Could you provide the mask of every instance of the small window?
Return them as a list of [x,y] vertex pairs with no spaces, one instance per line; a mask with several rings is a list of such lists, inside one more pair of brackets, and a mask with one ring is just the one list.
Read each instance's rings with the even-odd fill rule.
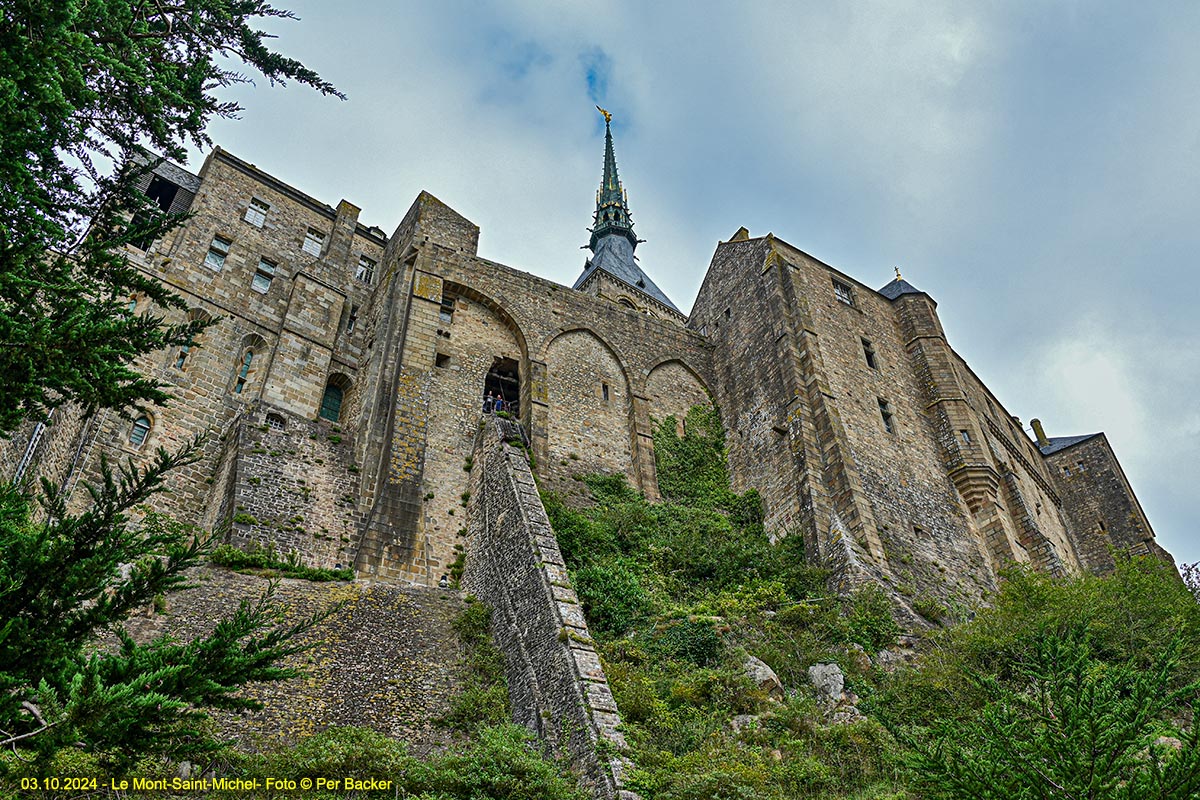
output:
[[440,368],[446,368],[450,365],[451,357],[448,355],[440,353],[435,353],[435,367]]
[[731,316],[731,310],[730,308],[726,308],[723,313],[726,320],[729,320]]
[[356,326],[359,309],[358,305],[351,305],[345,326],[345,332],[349,333],[353,332]]
[[376,266],[376,262],[364,255],[360,255],[360,257],[355,275],[356,279],[368,285],[372,285]]
[[854,292],[851,286],[835,278],[832,282],[836,298],[841,302],[853,307],[855,304]]
[[881,416],[885,430],[890,434],[895,434],[895,429],[893,419],[893,413],[887,400],[878,397],[878,403]]
[[131,428],[128,440],[131,445],[139,448],[145,443],[152,426],[148,416],[142,415],[135,420]]
[[340,417],[340,413],[343,397],[343,391],[341,387],[331,384],[327,384],[319,412],[319,417],[336,423]]
[[270,288],[275,272],[277,265],[265,258],[261,258],[252,281],[251,288],[255,291],[265,294]]
[[1106,531],[1106,526],[1103,520],[1099,520],[1098,522],[1100,530],[1102,531]]
[[602,383],[602,398],[605,402],[609,401],[610,397],[610,391],[608,383]]
[[439,310],[439,319],[444,322],[453,322],[453,318],[456,304],[456,298],[451,295],[443,294]]
[[238,395],[242,393],[248,381],[248,375],[253,359],[255,353],[251,350],[247,350],[242,359],[235,382],[234,393]]
[[272,429],[279,430],[284,430],[286,427],[286,420],[281,415],[274,413],[269,413],[266,418],[267,425]]
[[968,446],[972,444],[972,440],[969,431],[965,430],[960,430],[960,436],[962,440],[963,444],[968,445]]
[[185,365],[191,345],[190,342],[181,347],[174,365],[176,370],[182,370]]
[[127,311],[131,313],[135,312],[138,304],[138,299],[136,295],[132,295],[129,299],[127,306]]
[[244,216],[244,221],[257,227],[263,227],[268,212],[270,208],[269,204],[257,198],[252,198]]
[[1065,464],[1062,468],[1063,474],[1066,476],[1071,476],[1072,474],[1070,467]]
[[865,360],[868,366],[872,369],[878,370],[878,366],[875,349],[870,341],[863,337],[861,341],[863,348]]
[[1081,460],[1077,462],[1077,468],[1080,473],[1085,471],[1085,462]]
[[302,246],[303,252],[319,257],[322,251],[325,234],[317,229],[309,228],[306,232]]
[[209,249],[205,257],[204,265],[216,271],[220,271],[224,265],[230,249],[232,241],[220,236],[214,236]]

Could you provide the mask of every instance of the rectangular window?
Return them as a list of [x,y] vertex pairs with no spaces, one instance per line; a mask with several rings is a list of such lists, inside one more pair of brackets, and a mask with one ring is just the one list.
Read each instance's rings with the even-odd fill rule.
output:
[[325,234],[313,228],[309,228],[306,233],[302,246],[302,250],[306,253],[316,256],[320,256],[322,251]]
[[209,267],[215,271],[219,271],[223,268],[231,246],[232,242],[224,237],[218,236],[214,236],[204,261],[205,266]]
[[351,305],[350,308],[345,327],[346,333],[351,333],[355,329],[356,325],[359,308],[357,305]]
[[435,356],[435,367],[440,368],[447,368],[450,364],[451,356],[444,354],[438,352]]
[[376,265],[375,261],[361,254],[355,275],[356,279],[368,285],[372,285]]
[[265,294],[270,288],[276,269],[276,264],[265,258],[261,258],[252,281],[251,288],[255,291]]
[[851,286],[835,278],[832,280],[835,296],[839,301],[853,307],[855,306],[854,292]]
[[895,429],[893,419],[893,413],[887,400],[878,397],[878,403],[881,416],[885,430],[890,434],[895,434]]
[[606,383],[602,383],[602,399],[607,402],[610,398],[610,394],[609,385]]
[[960,435],[962,440],[965,445],[971,445],[972,441],[969,431],[965,430],[961,430]]
[[1069,466],[1063,465],[1062,470],[1065,476],[1069,476],[1072,474]]
[[1078,461],[1077,464],[1078,471],[1082,473],[1083,472],[1085,471],[1085,465],[1084,461]]
[[456,302],[454,296],[443,294],[439,311],[439,319],[444,322],[453,322],[453,318]]
[[876,354],[872,344],[869,340],[862,338],[861,341],[863,347],[864,355],[867,365],[872,369],[878,369]]
[[269,204],[257,198],[252,198],[244,216],[244,221],[257,227],[263,227],[268,212],[270,208]]

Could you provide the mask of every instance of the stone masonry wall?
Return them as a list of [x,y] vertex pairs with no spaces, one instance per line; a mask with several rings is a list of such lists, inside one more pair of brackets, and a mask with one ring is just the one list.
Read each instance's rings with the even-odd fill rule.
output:
[[236,430],[236,454],[231,477],[228,541],[242,548],[273,548],[281,557],[294,552],[306,567],[343,568],[353,565],[358,547],[361,516],[357,509],[358,466],[353,463],[351,437],[338,426],[325,420],[310,421],[264,404],[251,409],[240,420]]
[[[283,682],[252,685],[246,691],[266,706],[254,713],[214,713],[220,733],[241,749],[252,750],[290,744],[333,725],[365,726],[406,742],[419,754],[446,743],[446,734],[435,726],[435,720],[450,710],[450,702],[462,682],[461,646],[451,624],[464,607],[457,592],[356,583],[319,583],[283,578],[274,598],[284,609],[288,624],[343,602],[343,607],[304,637],[317,646],[286,661],[304,674]],[[185,642],[209,633],[243,601],[255,602],[268,587],[268,579],[205,566],[190,573],[192,588],[166,596],[165,611],[128,619],[125,626],[140,642],[165,633]]]
[[524,452],[507,441],[522,441],[520,426],[498,419],[489,419],[480,431],[475,451],[470,508],[470,534],[464,578],[465,586],[493,610],[492,635],[505,656],[514,719],[536,733],[551,751],[562,754],[594,797],[609,800],[634,800],[637,796],[623,788],[623,775],[628,763],[617,754],[627,746],[619,729],[620,717],[535,484]]

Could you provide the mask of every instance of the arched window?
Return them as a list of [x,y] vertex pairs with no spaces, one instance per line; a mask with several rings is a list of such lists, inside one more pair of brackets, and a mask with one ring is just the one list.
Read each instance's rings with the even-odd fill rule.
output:
[[244,354],[236,379],[234,389],[234,394],[241,394],[247,382],[250,368],[253,360],[254,354],[253,350],[247,349]]
[[270,428],[278,430],[284,430],[286,427],[286,421],[283,416],[273,413],[269,413],[266,417],[267,424]]
[[321,418],[335,422],[339,421],[341,408],[343,397],[343,389],[339,386],[330,384],[326,386],[319,413]]
[[131,428],[128,439],[129,443],[133,446],[139,448],[144,445],[152,426],[150,419],[146,415],[142,415],[135,420]]
[[183,369],[191,346],[190,339],[189,342],[181,347],[175,363],[175,369]]

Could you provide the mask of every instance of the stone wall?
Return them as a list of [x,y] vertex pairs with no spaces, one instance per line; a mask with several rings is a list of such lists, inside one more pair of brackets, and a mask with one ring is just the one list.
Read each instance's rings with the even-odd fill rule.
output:
[[1155,542],[1153,531],[1124,474],[1105,436],[1098,434],[1050,454],[1046,459],[1058,491],[1062,496],[1071,522],[1081,560],[1090,571],[1102,573],[1114,568],[1113,550],[1141,555],[1153,555],[1168,561],[1173,559]]
[[567,571],[523,451],[508,441],[520,442],[523,435],[518,425],[494,418],[486,420],[479,432],[472,470],[469,537],[464,585],[493,610],[492,635],[505,656],[509,691],[515,721],[535,732],[551,750],[564,756],[589,792],[606,800],[633,800],[637,795],[623,789],[623,773],[628,763],[618,755],[627,745],[619,729],[620,719],[579,603],[569,581]]
[[[451,624],[464,607],[457,592],[374,585],[367,583],[317,583],[283,578],[274,599],[285,608],[288,624],[341,603],[343,607],[306,635],[305,641],[316,642],[315,648],[292,657],[285,663],[302,669],[303,675],[283,682],[251,685],[247,693],[265,704],[264,710],[251,713],[215,713],[220,732],[242,750],[290,744],[333,725],[364,726],[409,743],[419,754],[446,742],[446,735],[435,723],[447,710],[462,681],[461,646]],[[256,601],[268,587],[268,579],[205,566],[190,573],[192,588],[167,595],[164,613],[133,617],[125,625],[140,642],[167,633],[185,642],[208,633],[244,601]]]
[[358,508],[359,467],[353,462],[351,435],[327,420],[311,421],[263,404],[248,408],[234,429],[234,461],[227,476],[218,471],[216,481],[227,482],[225,511],[213,523],[223,531],[228,530],[227,541],[242,548],[273,548],[282,557],[294,552],[305,566],[341,569],[355,564],[362,520]]

